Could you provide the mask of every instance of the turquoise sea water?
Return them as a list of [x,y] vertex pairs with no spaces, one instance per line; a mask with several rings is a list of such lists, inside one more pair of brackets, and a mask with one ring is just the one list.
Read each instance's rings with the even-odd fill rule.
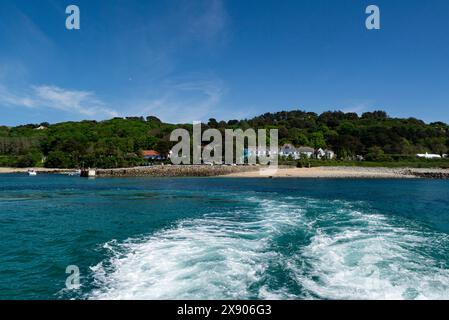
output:
[[[78,177],[50,176],[0,175],[0,299],[215,299],[410,299],[449,298],[449,181],[425,180],[354,180],[186,178],[166,179],[145,178],[83,179]],[[65,290],[67,265],[77,265],[81,273],[81,289]]]

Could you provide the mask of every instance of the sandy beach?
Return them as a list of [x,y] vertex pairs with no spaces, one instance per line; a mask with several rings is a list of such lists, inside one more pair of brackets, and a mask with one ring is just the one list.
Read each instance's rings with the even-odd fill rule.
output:
[[[359,167],[315,167],[311,168],[279,168],[276,173],[272,174],[271,177],[276,178],[416,178],[410,169],[377,168]],[[242,172],[226,175],[226,177],[255,178],[265,177],[258,171],[253,171],[251,172]]]
[[0,174],[22,173],[27,173],[27,171],[31,169],[34,170],[39,173],[62,173],[67,172],[74,171],[74,169],[63,169],[43,168],[16,168],[4,167],[0,167]]

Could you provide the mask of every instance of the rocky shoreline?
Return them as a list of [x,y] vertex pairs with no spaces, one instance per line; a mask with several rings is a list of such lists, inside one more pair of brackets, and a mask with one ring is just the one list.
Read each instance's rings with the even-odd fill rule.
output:
[[449,179],[449,169],[401,169],[402,173],[402,174],[409,175],[420,178],[433,179]]

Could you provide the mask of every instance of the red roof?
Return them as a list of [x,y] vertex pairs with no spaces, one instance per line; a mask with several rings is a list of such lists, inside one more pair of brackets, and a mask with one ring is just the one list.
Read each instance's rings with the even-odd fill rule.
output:
[[144,150],[143,152],[143,156],[156,156],[160,155],[160,153],[154,150]]

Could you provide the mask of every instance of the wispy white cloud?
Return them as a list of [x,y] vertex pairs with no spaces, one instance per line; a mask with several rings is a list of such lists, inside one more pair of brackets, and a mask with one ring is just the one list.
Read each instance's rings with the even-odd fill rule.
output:
[[[127,33],[121,34],[120,48],[125,43],[129,43],[125,48],[139,48],[131,54],[135,54],[139,57],[144,56],[140,64],[150,67],[153,75],[155,69],[162,73],[168,74],[178,67],[179,57],[183,55],[185,51],[194,48],[203,54],[217,54],[228,41],[231,35],[231,20],[223,0],[202,0],[200,1],[175,1],[177,10],[167,10],[143,20],[136,30],[140,35],[137,39],[137,44],[134,37],[130,39]],[[127,10],[126,5],[120,4],[120,11]]]
[[52,108],[69,112],[73,112],[89,116],[105,115],[110,116],[117,116],[118,112],[106,106],[104,102],[97,98],[94,93],[87,91],[80,91],[63,89],[55,86],[36,86],[32,88],[38,100]]
[[222,0],[210,0],[200,3],[204,7],[190,13],[189,18],[189,32],[196,37],[202,40],[209,41],[222,39],[227,36],[227,28],[229,24],[229,15]]
[[31,108],[35,107],[35,101],[31,98],[24,96],[17,95],[9,91],[5,86],[1,85],[0,86],[0,105],[2,104],[8,106],[21,106],[29,108]]
[[361,101],[359,100],[357,101],[351,101],[346,104],[342,111],[345,112],[363,113],[372,109],[374,105],[374,101],[370,100]]
[[38,86],[33,86],[26,91],[15,92],[0,84],[0,105],[16,107],[34,108],[41,109],[53,109],[63,111],[69,113],[93,117],[100,117],[104,116],[109,117],[117,116],[118,112],[106,106],[106,104],[96,97],[94,93],[87,91],[71,90],[65,89],[55,86],[44,85]]
[[165,85],[162,94],[155,98],[138,102],[135,107],[131,108],[133,112],[142,115],[146,115],[151,114],[160,117],[162,120],[170,122],[185,123],[205,119],[209,116],[216,114],[223,96],[226,92],[226,88],[220,80],[214,79],[212,80],[182,81],[175,83],[171,81]]
[[126,99],[120,104],[121,108],[111,106],[99,98],[94,92],[78,90],[71,90],[52,85],[29,86],[26,90],[12,90],[5,86],[0,84],[0,107],[17,107],[44,110],[58,110],[66,114],[86,116],[93,119],[100,119],[120,116],[137,115],[155,115],[168,122],[187,123],[197,120],[206,120],[210,117],[215,117],[226,112],[221,105],[222,99],[228,89],[220,79],[203,77],[196,75],[188,80],[171,80],[161,84],[154,96],[146,99]]
[[14,91],[0,84],[0,107],[17,107],[44,110],[58,110],[68,114],[86,116],[93,119],[97,119],[131,115],[155,115],[168,122],[187,123],[198,120],[205,120],[209,117],[215,117],[219,114],[225,112],[220,104],[227,89],[220,79],[206,79],[196,80],[171,80],[161,85],[154,97],[146,99],[129,99],[121,104],[121,109],[112,107],[100,99],[94,92],[78,90],[71,90],[52,85],[29,86],[27,90]]

